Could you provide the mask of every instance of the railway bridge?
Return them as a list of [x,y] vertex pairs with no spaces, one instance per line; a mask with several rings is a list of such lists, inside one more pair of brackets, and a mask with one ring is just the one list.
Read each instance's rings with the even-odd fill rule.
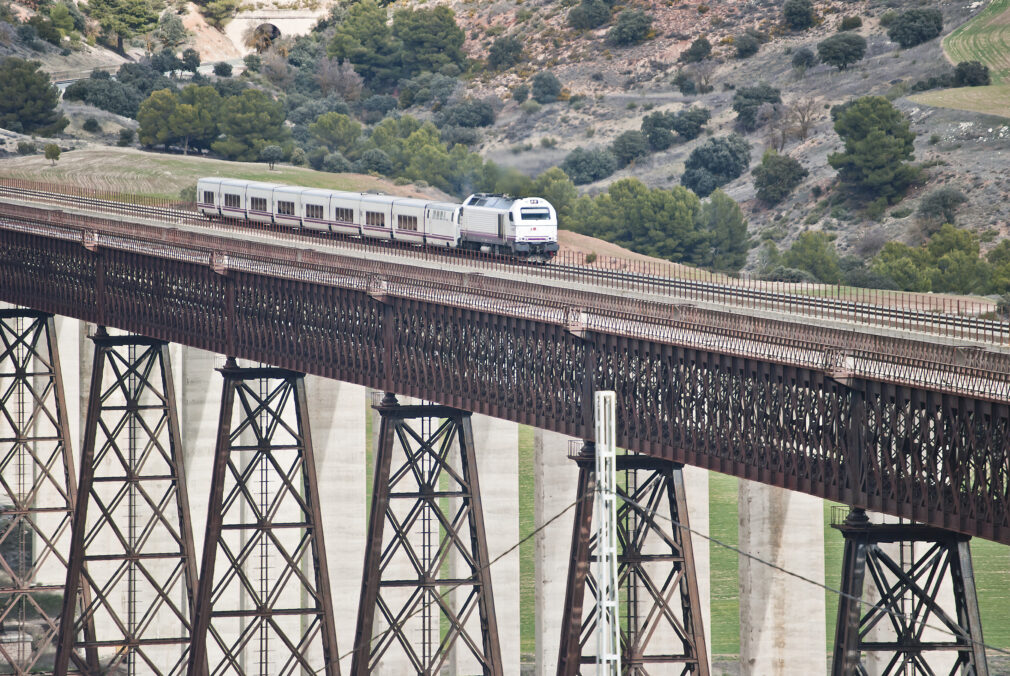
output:
[[[0,642],[0,656],[19,674],[53,661],[56,673],[337,673],[513,673],[501,642],[492,570],[513,544],[485,526],[485,499],[498,477],[483,472],[495,434],[475,433],[475,414],[523,424],[579,441],[569,448],[543,446],[539,460],[578,467],[577,483],[565,504],[569,530],[556,608],[558,630],[543,671],[578,674],[593,658],[593,393],[615,390],[623,501],[620,517],[624,660],[631,673],[710,673],[699,583],[683,466],[697,467],[850,505],[853,511],[838,525],[847,543],[832,672],[845,675],[878,660],[884,673],[930,673],[930,655],[941,654],[950,673],[988,673],[967,541],[974,536],[1010,545],[1010,327],[998,320],[705,279],[687,280],[566,265],[530,267],[478,256],[463,258],[207,221],[188,208],[4,181],[0,185],[0,335],[0,434],[6,542],[19,542],[18,554],[2,553],[7,574],[4,627],[17,625],[33,638],[19,652]],[[375,389],[372,488],[358,586],[334,588],[332,568],[347,564],[346,542],[323,539],[340,472],[320,476],[313,410],[328,402],[307,392],[305,374]],[[214,433],[197,452],[214,460],[206,475],[187,479],[171,345],[217,354],[222,392]],[[92,356],[79,463],[75,466],[54,315],[98,326],[88,343]],[[353,635],[334,619],[355,603]],[[901,520],[869,525],[865,509]],[[330,438],[329,456],[339,459],[341,438]],[[774,673],[814,673],[786,663]],[[925,542],[909,560],[905,545]],[[63,597],[55,612],[45,594]],[[192,517],[206,503],[205,523]]]

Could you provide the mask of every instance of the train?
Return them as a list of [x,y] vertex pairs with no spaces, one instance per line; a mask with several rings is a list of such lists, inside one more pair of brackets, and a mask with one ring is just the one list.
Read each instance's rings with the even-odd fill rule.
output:
[[556,210],[547,200],[538,197],[516,198],[500,194],[476,193],[459,203],[368,193],[358,193],[227,178],[211,177],[197,179],[197,209],[209,218],[229,218],[374,239],[409,243],[420,246],[468,249],[542,263],[548,262],[558,251]]

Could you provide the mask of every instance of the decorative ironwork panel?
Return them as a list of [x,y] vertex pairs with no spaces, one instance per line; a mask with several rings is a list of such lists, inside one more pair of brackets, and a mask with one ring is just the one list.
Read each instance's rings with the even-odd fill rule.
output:
[[95,256],[75,241],[65,241],[13,232],[4,232],[0,242],[0,288],[6,301],[38,310],[94,321],[97,298]]
[[218,441],[215,456],[189,674],[264,674],[284,676],[307,673],[338,676],[339,666],[331,598],[303,376],[282,369],[238,368],[231,362],[223,368],[224,386]]
[[[87,674],[107,673],[173,675],[185,672],[191,636],[196,569],[174,391],[167,343],[137,336],[107,336],[102,329],[95,337],[95,357],[85,432],[80,484],[66,585],[68,596],[63,608],[62,625],[74,629],[62,633],[55,670],[61,674],[71,662]],[[69,599],[79,580],[87,596],[79,614]]]
[[227,320],[225,278],[214,273],[208,266],[166,259],[157,259],[120,250],[104,250],[102,254],[103,288],[103,310],[107,318],[128,318],[134,332],[149,336],[211,350],[224,351]]
[[234,325],[236,332],[235,353],[241,357],[289,368],[301,367],[316,374],[381,388],[385,377],[384,328],[384,308],[365,293],[293,281],[261,277],[237,272],[232,274],[236,288]]
[[[617,525],[619,545],[618,566],[621,606],[621,667],[629,674],[647,674],[668,664],[669,673],[709,675],[709,669],[689,524],[682,470],[678,464],[644,456],[626,455],[618,457],[618,497]],[[588,444],[576,458],[580,468],[578,504],[575,518],[558,669],[559,676],[589,673],[581,666],[596,664],[594,649],[599,611],[594,601],[598,584],[593,572],[597,549],[596,536],[591,532],[594,474],[594,449]]]
[[0,310],[0,621],[5,639],[0,644],[0,673],[19,675],[51,670],[60,620],[57,608],[62,604],[67,570],[67,555],[76,487],[66,419],[66,407],[52,315],[22,310]]
[[[454,649],[485,675],[502,675],[501,654],[494,608],[488,552],[482,512],[470,413],[443,406],[400,406],[390,393],[377,408],[381,419],[364,569],[351,673],[364,676],[377,670],[432,675],[441,673]],[[453,467],[452,456],[458,453],[459,469]]]

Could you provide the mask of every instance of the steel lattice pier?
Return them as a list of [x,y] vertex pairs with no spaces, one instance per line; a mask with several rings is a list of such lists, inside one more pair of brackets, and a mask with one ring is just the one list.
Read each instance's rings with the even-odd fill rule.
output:
[[[944,652],[951,654],[949,676],[987,676],[988,672],[968,537],[948,531],[918,524],[870,524],[864,510],[854,509],[844,523],[836,525],[845,538],[842,575],[832,672],[833,676],[866,675],[863,655],[875,655],[882,666],[873,672],[884,676],[933,676],[937,667],[928,656]],[[906,544],[919,543],[926,545],[904,562],[879,547],[884,543]],[[948,582],[953,586],[954,612],[939,606],[941,591]],[[890,640],[874,640],[873,632],[882,634]],[[929,637],[938,630],[944,634],[943,638]],[[875,601],[866,591],[867,586],[875,592]]]
[[[185,672],[191,636],[196,569],[173,381],[167,343],[139,336],[109,336],[101,327],[94,338],[95,354],[84,439],[80,484],[74,520],[62,623],[74,630],[61,633],[55,673],[63,673],[71,663],[88,674],[108,673],[174,675]],[[72,601],[79,582],[89,597],[79,612]]]
[[28,310],[0,310],[0,505],[0,572],[0,632],[15,639],[0,642],[0,672],[18,674],[35,673],[50,666],[61,620],[53,605],[73,598],[75,608],[79,593],[65,594],[70,531],[76,492],[73,460],[67,427],[66,406],[53,316]]
[[212,674],[283,676],[308,673],[338,676],[339,666],[328,571],[318,498],[318,485],[302,374],[276,368],[239,368],[231,359],[223,369],[224,383],[200,581],[196,604],[196,618],[189,675]]
[[[399,406],[394,395],[388,394],[376,408],[381,418],[352,671],[357,676],[365,676],[381,665],[383,659],[397,658],[396,667],[406,673],[436,675],[446,664],[453,650],[463,653],[481,674],[498,676],[502,674],[501,652],[494,607],[490,566],[481,501],[470,413],[442,406]],[[458,470],[454,465],[454,454],[459,460]]]
[[[673,666],[682,674],[709,675],[709,668],[681,465],[636,454],[617,457],[617,469],[624,477],[618,479],[618,576],[621,593],[621,668],[628,674],[647,674],[663,665]],[[595,560],[596,538],[592,535],[595,445],[587,442],[573,459],[579,464],[578,489],[557,676],[572,676],[587,672],[582,666],[596,663],[591,649],[597,622],[596,586],[590,563]]]

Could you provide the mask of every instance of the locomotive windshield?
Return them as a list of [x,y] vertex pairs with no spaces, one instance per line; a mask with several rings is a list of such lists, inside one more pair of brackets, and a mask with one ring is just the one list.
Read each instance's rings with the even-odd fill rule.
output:
[[520,209],[521,219],[525,221],[536,220],[550,220],[550,210],[546,208],[527,208],[525,207]]

